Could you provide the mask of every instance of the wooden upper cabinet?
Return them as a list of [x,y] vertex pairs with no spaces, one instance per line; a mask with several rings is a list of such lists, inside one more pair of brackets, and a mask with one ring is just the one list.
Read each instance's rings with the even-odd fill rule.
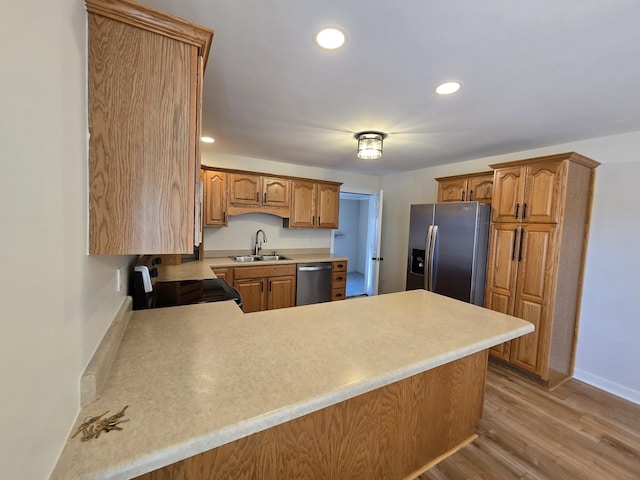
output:
[[482,203],[491,204],[493,193],[493,172],[481,172],[481,173],[435,178],[438,182],[438,202],[478,201]]
[[229,178],[229,215],[236,215],[246,213],[268,213],[284,217],[289,217],[290,189],[291,180],[287,178],[280,178],[275,176],[233,172],[228,174]]
[[204,200],[204,206],[203,223],[205,227],[220,226],[226,226],[228,221],[227,208],[227,188],[226,173],[218,171],[208,170],[203,170]]
[[338,229],[339,214],[339,195],[340,189],[339,185],[324,183],[317,183],[317,198],[316,209],[318,218],[317,223],[318,228]]
[[290,180],[274,177],[263,177],[262,182],[262,204],[268,206],[288,208],[290,203]]
[[195,201],[199,176],[199,152],[198,148],[201,86],[204,61],[208,55],[213,31],[140,5],[116,0],[86,0],[88,15],[88,104],[89,154],[89,254],[176,254],[193,252],[197,226]]
[[229,202],[234,205],[240,205],[259,206],[261,203],[261,177],[258,175],[231,173],[229,175]]
[[339,201],[340,185],[335,183],[306,181],[300,180],[292,180],[291,213],[289,220],[285,219],[285,227],[292,228],[328,228],[333,229],[338,228],[339,212]]
[[495,175],[494,196],[492,216],[492,222],[559,223],[561,189],[564,179],[564,168],[565,163],[561,160],[548,160],[517,167],[497,168]]
[[315,228],[316,193],[317,189],[316,184],[310,181],[297,180],[293,180],[292,185],[292,197],[291,212],[287,227],[300,228]]

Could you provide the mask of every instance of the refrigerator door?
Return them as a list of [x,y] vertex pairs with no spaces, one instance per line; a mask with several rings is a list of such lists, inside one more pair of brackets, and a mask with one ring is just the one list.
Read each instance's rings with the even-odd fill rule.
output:
[[432,285],[432,291],[453,298],[478,305],[483,305],[484,289],[484,278],[486,267],[486,258],[488,238],[489,215],[490,207],[474,202],[456,202],[435,204],[434,226],[437,226],[434,243],[432,265],[433,274]]
[[427,243],[429,228],[433,223],[434,204],[411,204],[408,254],[407,275],[406,290],[421,289],[426,288],[426,280],[425,273],[427,272],[426,263],[426,255],[428,251]]

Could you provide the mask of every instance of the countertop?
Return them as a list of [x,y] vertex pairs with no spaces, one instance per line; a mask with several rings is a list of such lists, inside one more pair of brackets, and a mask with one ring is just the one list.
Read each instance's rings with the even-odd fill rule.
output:
[[298,263],[319,262],[348,261],[348,257],[331,254],[290,254],[286,253],[287,260],[247,262],[236,262],[227,256],[221,257],[207,257],[200,261],[190,261],[177,265],[162,265],[159,269],[159,274],[156,281],[162,282],[211,279],[217,277],[213,272],[212,268],[223,268],[274,265],[282,265]]
[[110,432],[86,442],[70,438],[66,444],[51,479],[109,479],[130,478],[394,382],[533,331],[532,323],[422,290],[415,290],[371,297],[245,314],[231,301],[133,312],[103,395],[80,413],[72,432],[85,418],[108,410],[113,414],[128,405],[122,431]]

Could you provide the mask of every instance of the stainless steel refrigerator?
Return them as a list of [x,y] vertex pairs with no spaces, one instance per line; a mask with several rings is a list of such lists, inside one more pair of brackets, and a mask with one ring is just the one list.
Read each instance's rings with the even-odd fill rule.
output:
[[490,216],[490,206],[476,202],[450,202],[444,203],[411,205],[407,274],[406,290],[424,289],[473,304],[483,305]]

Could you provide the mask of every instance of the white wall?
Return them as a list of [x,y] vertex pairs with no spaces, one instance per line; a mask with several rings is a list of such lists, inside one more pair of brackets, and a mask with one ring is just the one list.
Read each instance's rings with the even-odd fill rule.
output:
[[0,29],[0,47],[3,69],[0,79],[0,263],[0,290],[2,309],[0,325],[0,380],[2,401],[0,411],[0,479],[48,479],[79,409],[79,377],[124,299],[125,292],[116,293],[116,268],[127,268],[130,257],[91,257],[87,255],[87,222],[86,19],[84,3],[77,0],[35,0],[28,2],[5,2]]
[[575,151],[603,163],[597,170],[591,230],[585,274],[576,364],[576,377],[636,402],[640,404],[640,375],[637,370],[640,360],[640,316],[637,305],[640,295],[638,238],[640,238],[640,202],[637,197],[640,174],[640,131],[627,134],[605,137],[437,167],[384,177],[383,186],[385,193],[383,220],[382,251],[385,260],[381,266],[380,290],[387,293],[404,289],[410,203],[435,202],[437,189],[434,177],[488,170],[488,164],[569,151]]
[[[224,250],[253,249],[256,231],[261,228],[267,233],[268,244],[264,246],[265,250],[312,248],[330,249],[332,245],[332,231],[327,229],[287,229],[282,227],[282,218],[267,214],[245,214],[229,218],[229,226],[221,228],[206,228],[203,235],[205,251]],[[322,168],[302,166],[252,158],[220,154],[215,153],[215,143],[211,146],[203,146],[202,164],[214,167],[234,169],[331,181],[342,182],[341,190],[362,193],[374,193],[380,189],[381,178],[375,176],[341,172]]]

